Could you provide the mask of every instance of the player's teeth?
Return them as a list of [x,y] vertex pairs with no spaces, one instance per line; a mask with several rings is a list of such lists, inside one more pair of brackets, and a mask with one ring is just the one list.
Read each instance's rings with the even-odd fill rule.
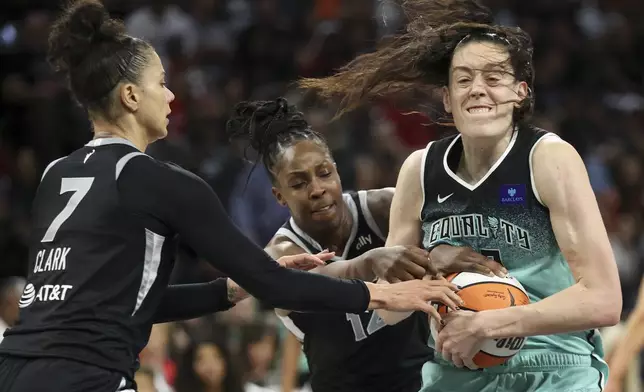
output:
[[489,112],[490,110],[490,108],[472,108],[468,110],[471,113],[482,113]]

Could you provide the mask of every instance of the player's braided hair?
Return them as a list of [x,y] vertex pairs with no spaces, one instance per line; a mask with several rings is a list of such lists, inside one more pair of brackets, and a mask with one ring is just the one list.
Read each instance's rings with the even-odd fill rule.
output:
[[[275,176],[272,170],[279,160],[280,156],[284,149],[301,140],[310,140],[315,141],[326,147],[326,142],[323,136],[311,128],[305,119],[303,113],[297,110],[295,106],[289,105],[286,99],[280,98],[273,101],[246,101],[238,103],[234,108],[233,113],[226,125],[226,131],[231,142],[241,141],[245,142],[244,151],[245,158],[256,163],[261,160],[274,182]],[[248,149],[252,149],[254,156],[248,155]]]
[[493,25],[493,16],[490,10],[474,0],[405,0],[402,5],[410,20],[405,33],[384,43],[374,52],[361,55],[340,69],[338,73],[328,77],[302,79],[299,84],[303,88],[313,90],[321,97],[327,99],[337,98],[341,101],[339,115],[357,108],[362,102],[384,97],[421,94],[430,95],[448,84],[451,60],[456,47],[465,43],[478,41],[499,43],[506,47],[515,78],[528,84],[529,94],[514,111],[514,122],[524,121],[531,113],[534,105],[533,87],[534,71],[532,59],[533,49],[529,35],[519,28]]

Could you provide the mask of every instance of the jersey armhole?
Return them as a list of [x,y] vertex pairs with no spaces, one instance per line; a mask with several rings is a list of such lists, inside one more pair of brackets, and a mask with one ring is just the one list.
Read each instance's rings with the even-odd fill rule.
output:
[[425,148],[422,158],[421,162],[420,175],[420,185],[422,194],[422,198],[421,203],[419,214],[419,220],[423,221],[422,220],[422,213],[425,203],[425,197],[426,199],[425,190],[425,170],[427,157],[429,153],[431,146],[435,142],[431,140]]
[[371,229],[378,237],[384,241],[386,241],[386,239],[383,235],[382,231],[379,227],[374,218],[368,206],[368,202],[367,193],[369,191],[363,190],[357,191],[358,195],[361,209],[364,217],[367,224]]
[[277,308],[275,312],[277,316],[290,333],[291,332],[301,343],[304,341],[305,333],[301,329],[297,327],[293,320],[287,315],[281,314]]
[[538,192],[536,184],[534,177],[533,164],[533,156],[536,148],[538,144],[542,141],[546,139],[556,139],[561,140],[559,136],[553,133],[549,132],[539,137],[532,147],[529,153],[529,168],[531,185],[532,191],[534,195],[537,200],[542,206],[546,207],[541,198]]

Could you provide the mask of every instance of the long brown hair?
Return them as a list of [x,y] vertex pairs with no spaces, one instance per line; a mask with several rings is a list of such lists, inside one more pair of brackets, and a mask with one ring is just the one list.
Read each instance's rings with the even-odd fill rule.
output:
[[454,51],[460,44],[476,41],[488,41],[501,44],[507,48],[515,78],[528,83],[529,93],[515,110],[513,118],[515,122],[523,121],[532,113],[534,102],[533,92],[534,72],[532,57],[533,49],[531,39],[527,33],[518,27],[497,26],[492,24],[493,18],[491,11],[475,0],[407,0],[402,3],[409,20],[405,33],[381,43],[376,51],[358,56],[333,75],[325,78],[306,78],[299,81],[299,87],[313,91],[323,99],[339,99],[340,105],[338,116],[356,108],[366,101],[403,95],[407,96],[432,95],[436,90],[448,84],[450,65]]

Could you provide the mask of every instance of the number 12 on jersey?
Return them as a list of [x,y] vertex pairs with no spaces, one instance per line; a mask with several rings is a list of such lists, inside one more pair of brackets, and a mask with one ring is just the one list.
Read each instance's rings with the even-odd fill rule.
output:
[[74,192],[63,209],[53,220],[42,239],[41,242],[52,242],[61,225],[69,218],[89,191],[94,181],[94,177],[78,177],[74,178],[62,178],[60,193],[61,195],[68,192]]
[[347,313],[346,316],[347,319],[351,324],[355,337],[355,341],[360,341],[365,339],[372,334],[386,326],[385,322],[381,319],[375,311],[371,311],[372,314],[368,323],[366,331],[365,330],[360,315]]

